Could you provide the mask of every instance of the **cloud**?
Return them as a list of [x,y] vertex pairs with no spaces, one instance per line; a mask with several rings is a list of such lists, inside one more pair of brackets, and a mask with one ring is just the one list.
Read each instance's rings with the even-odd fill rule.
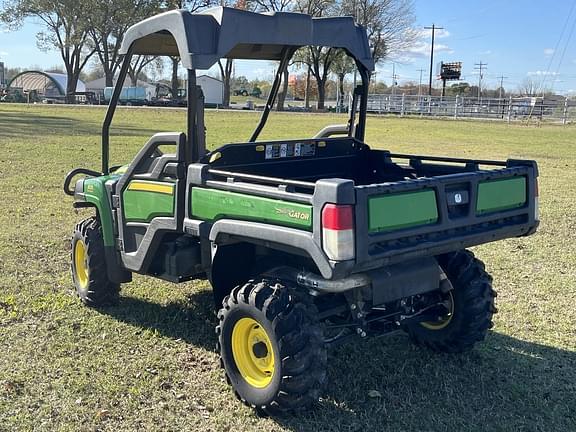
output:
[[[414,63],[418,59],[427,58],[430,56],[431,44],[423,42],[417,42],[414,46],[395,55],[394,60],[401,63]],[[436,55],[440,53],[453,54],[454,50],[447,45],[443,44],[435,43],[434,46],[434,54]]]
[[490,55],[492,54],[492,50],[486,50],[478,53],[481,55]]
[[[430,56],[431,44],[431,37],[432,29],[423,29],[414,30],[416,43],[413,46],[392,56],[391,60],[400,63],[414,63],[419,59],[427,58]],[[447,38],[451,35],[450,32],[444,29],[435,29],[435,35],[434,54],[436,55],[440,53],[452,54],[455,52],[451,47],[444,43],[438,43],[438,39],[442,39]]]
[[553,48],[545,48],[544,51],[544,55],[548,57],[553,55],[555,51]]
[[537,71],[532,71],[527,73],[528,76],[556,76],[560,75],[560,73],[551,71],[543,71],[539,70]]
[[[417,37],[420,39],[424,39],[428,40],[431,39],[432,34],[432,30],[430,29],[421,29],[416,31]],[[436,29],[435,32],[435,39],[439,39],[448,37],[451,35],[450,32],[444,29]]]

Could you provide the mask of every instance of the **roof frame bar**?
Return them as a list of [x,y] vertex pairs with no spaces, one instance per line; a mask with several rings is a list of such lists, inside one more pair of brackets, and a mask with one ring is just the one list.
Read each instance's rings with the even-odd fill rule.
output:
[[296,49],[292,47],[286,47],[283,51],[281,60],[275,76],[275,78],[272,86],[264,109],[258,124],[255,130],[249,140],[249,142],[255,142],[263,129],[266,123],[270,113],[274,105],[280,86],[282,75],[286,68]]

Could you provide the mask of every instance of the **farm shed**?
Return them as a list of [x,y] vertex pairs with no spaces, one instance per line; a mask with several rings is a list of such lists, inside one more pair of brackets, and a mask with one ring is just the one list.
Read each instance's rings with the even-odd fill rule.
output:
[[[63,98],[66,96],[67,78],[67,74],[37,71],[25,71],[15,76],[8,85],[9,88],[17,88],[27,92],[32,91],[36,91],[39,96],[47,98]],[[79,79],[76,92],[86,92],[85,84]]]

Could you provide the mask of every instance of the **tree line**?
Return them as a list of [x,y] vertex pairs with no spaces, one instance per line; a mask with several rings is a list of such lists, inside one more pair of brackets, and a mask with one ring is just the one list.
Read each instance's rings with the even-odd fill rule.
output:
[[[80,1],[76,0],[3,0],[0,12],[0,22],[15,30],[21,27],[26,19],[33,18],[41,23],[42,29],[37,35],[37,45],[41,50],[59,52],[67,78],[67,101],[73,103],[80,75],[94,58],[102,71],[106,81],[106,86],[112,86],[120,65],[121,58],[119,51],[122,39],[130,26],[152,15],[174,9],[184,9],[193,12],[216,6],[227,6],[259,12],[285,11],[306,13],[316,17],[343,16],[353,16],[357,22],[366,28],[375,62],[380,63],[390,56],[411,46],[415,41],[417,34],[413,27],[415,19],[412,0],[233,0],[108,0]],[[303,71],[306,76],[306,97],[312,94],[311,85],[316,87],[314,92],[317,96],[317,108],[324,109],[326,86],[332,73],[336,75],[342,96],[346,76],[354,72],[355,66],[342,50],[324,47],[305,47],[294,55],[290,66]],[[134,56],[128,73],[134,84],[146,68],[164,60],[151,56]],[[233,71],[233,59],[222,59],[219,63],[220,76],[224,84],[224,105],[229,105]],[[172,94],[177,95],[179,58],[175,57],[168,60],[170,66]],[[287,68],[283,73],[282,87],[278,97],[277,108],[281,110],[288,92],[289,76]]]

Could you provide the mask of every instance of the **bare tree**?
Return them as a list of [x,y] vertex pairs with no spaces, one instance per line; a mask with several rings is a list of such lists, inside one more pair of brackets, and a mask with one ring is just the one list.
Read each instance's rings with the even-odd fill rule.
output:
[[3,10],[0,14],[0,21],[6,23],[12,28],[20,28],[26,18],[33,17],[39,19],[43,25],[45,30],[37,34],[37,43],[39,48],[45,51],[55,49],[59,51],[63,61],[67,76],[66,99],[68,103],[74,103],[77,86],[80,74],[96,50],[89,46],[89,23],[87,18],[93,10],[88,2],[73,0],[8,0],[3,3]]
[[350,15],[355,17],[357,22],[366,28],[375,63],[381,62],[392,55],[412,46],[415,42],[417,34],[414,30],[413,26],[415,22],[413,0],[342,0],[338,14],[343,15]]
[[132,60],[128,70],[128,74],[131,80],[131,85],[136,88],[139,79],[145,69],[154,63],[157,70],[162,70],[164,65],[163,61],[160,57],[148,55],[137,55],[139,56],[134,56]]
[[519,86],[518,89],[519,94],[525,96],[541,96],[547,93],[551,93],[550,88],[546,87],[543,79],[537,79],[533,77],[526,77]]

